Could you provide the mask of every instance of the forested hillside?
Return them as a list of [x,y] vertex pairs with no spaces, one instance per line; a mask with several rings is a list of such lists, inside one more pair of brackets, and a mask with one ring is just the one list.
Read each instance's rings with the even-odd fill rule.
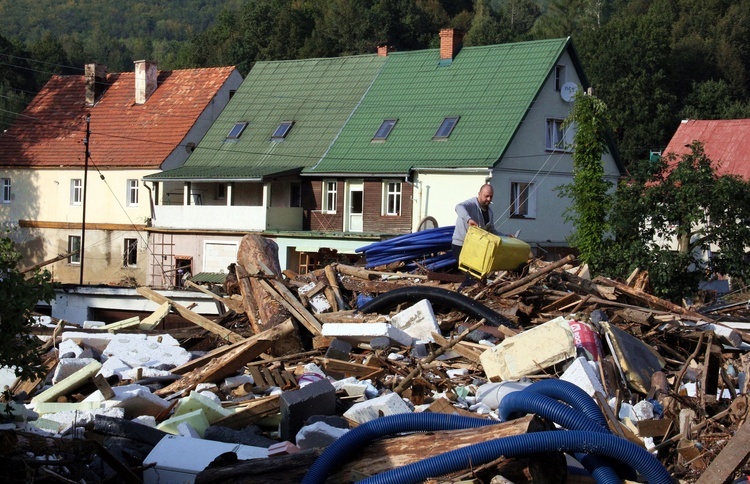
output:
[[750,118],[750,0],[290,0],[162,1],[88,0],[0,0],[0,128],[7,125],[52,73],[81,73],[84,63],[101,62],[112,71],[133,70],[133,60],[145,58],[156,60],[163,69],[225,65],[236,65],[245,75],[256,61],[374,53],[377,45],[386,43],[404,51],[437,46],[439,28],[450,26],[466,30],[465,45],[480,45],[571,36],[580,55],[588,79],[608,107],[619,152],[625,163],[648,156],[650,151],[662,149],[682,118]]

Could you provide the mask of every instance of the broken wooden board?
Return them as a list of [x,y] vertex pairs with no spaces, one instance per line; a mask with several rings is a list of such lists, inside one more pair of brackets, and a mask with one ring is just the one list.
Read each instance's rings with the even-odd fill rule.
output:
[[165,302],[160,305],[158,309],[153,312],[148,316],[141,321],[139,325],[139,329],[144,330],[152,330],[158,326],[169,313],[171,306],[170,302]]
[[273,345],[275,341],[295,331],[294,325],[290,319],[285,322],[262,333],[249,338],[231,351],[219,357],[212,360],[207,364],[192,371],[179,380],[153,393],[166,398],[175,395],[179,396],[195,388],[199,383],[210,382],[216,382],[226,377],[234,374],[248,362],[256,358]]
[[161,305],[167,302],[184,318],[193,323],[231,342],[238,342],[244,340],[242,336],[228,329],[223,327],[177,303],[151,289],[144,286],[140,286],[135,290],[139,294]]
[[278,413],[280,409],[280,395],[271,395],[271,396],[254,399],[245,404],[229,407],[237,410],[233,413],[214,422],[213,425],[239,430],[255,423],[267,416]]

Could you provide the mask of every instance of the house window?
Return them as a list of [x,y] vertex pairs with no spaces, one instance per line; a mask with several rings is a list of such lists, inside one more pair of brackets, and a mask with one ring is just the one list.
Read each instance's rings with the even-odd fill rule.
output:
[[557,65],[555,68],[555,90],[559,92],[562,88],[562,87],[566,82],[566,65]]
[[70,190],[70,201],[71,205],[80,205],[82,202],[83,194],[82,183],[82,179],[71,179]]
[[128,179],[127,182],[127,206],[137,207],[139,202],[139,181],[136,179]]
[[238,139],[245,129],[248,124],[247,122],[237,122],[232,128],[226,138],[227,139]]
[[282,121],[275,131],[272,136],[272,140],[283,140],[287,136],[293,125],[295,121]]
[[452,132],[458,121],[459,117],[455,116],[453,117],[446,117],[441,124],[437,131],[433,137],[433,140],[444,140],[448,138]]
[[11,178],[2,178],[2,189],[3,187],[2,195],[2,199],[1,203],[7,204],[11,202]]
[[556,151],[570,151],[570,147],[572,136],[569,135],[572,130],[570,126],[564,126],[564,121],[559,119],[547,119],[546,124],[546,138],[545,145],[547,150]]
[[372,139],[372,141],[385,141],[389,135],[396,123],[398,119],[385,119],[381,125]]
[[327,180],[323,182],[323,212],[328,213],[336,213],[337,203],[337,182],[334,180]]
[[215,199],[220,200],[224,200],[226,197],[226,184],[222,183],[218,183],[215,187],[216,187],[215,194]]
[[382,211],[383,215],[400,215],[401,210],[402,192],[402,183],[398,181],[383,181],[383,204]]
[[137,239],[133,238],[125,238],[124,241],[123,266],[129,267],[133,267],[137,265]]
[[302,207],[301,192],[301,183],[297,182],[292,182],[290,185],[290,202],[289,200],[290,207]]
[[510,216],[513,218],[536,218],[536,202],[534,184],[527,182],[511,182]]
[[73,254],[68,258],[68,263],[73,264],[80,264],[81,258],[80,252],[81,236],[68,236],[68,252]]

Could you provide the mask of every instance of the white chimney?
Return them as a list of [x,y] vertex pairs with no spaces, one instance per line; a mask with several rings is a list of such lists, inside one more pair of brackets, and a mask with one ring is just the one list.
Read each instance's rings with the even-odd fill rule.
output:
[[158,72],[157,65],[154,61],[140,60],[134,62],[135,66],[135,104],[145,104],[147,100],[157,87],[157,80]]

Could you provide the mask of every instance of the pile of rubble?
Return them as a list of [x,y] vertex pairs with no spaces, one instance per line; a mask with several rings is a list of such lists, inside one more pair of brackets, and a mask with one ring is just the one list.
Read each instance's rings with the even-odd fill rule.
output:
[[[143,286],[137,291],[160,306],[152,315],[95,327],[76,327],[59,320],[38,332],[49,373],[46,379],[16,382],[4,391],[4,423],[0,424],[0,474],[7,482],[330,482],[509,482],[590,482],[604,471],[629,480],[670,478],[684,482],[726,483],[743,475],[750,450],[750,426],[746,425],[750,337],[746,301],[713,300],[710,306],[684,308],[648,294],[646,274],[636,272],[624,283],[601,277],[591,279],[571,256],[551,263],[532,259],[521,273],[495,272],[486,280],[457,291],[464,275],[447,273],[400,273],[396,267],[378,271],[337,263],[304,275],[279,270],[272,242],[248,234],[241,243],[233,276],[228,278],[223,297],[189,282],[190,288],[208,293],[227,309],[223,315],[212,321]],[[610,439],[616,444],[615,460],[626,460],[627,470],[611,460],[585,465],[555,450],[579,457],[581,452],[606,454]],[[195,330],[167,331],[160,322],[172,310],[195,325]],[[538,431],[534,445],[558,435],[586,441],[554,444],[556,449],[527,450]],[[584,431],[593,429],[609,441],[596,445]],[[620,455],[631,452],[641,459],[637,465]],[[542,408],[529,394],[545,394]],[[486,446],[498,442],[505,446],[486,452]],[[437,463],[444,455],[451,455],[451,464]]]

